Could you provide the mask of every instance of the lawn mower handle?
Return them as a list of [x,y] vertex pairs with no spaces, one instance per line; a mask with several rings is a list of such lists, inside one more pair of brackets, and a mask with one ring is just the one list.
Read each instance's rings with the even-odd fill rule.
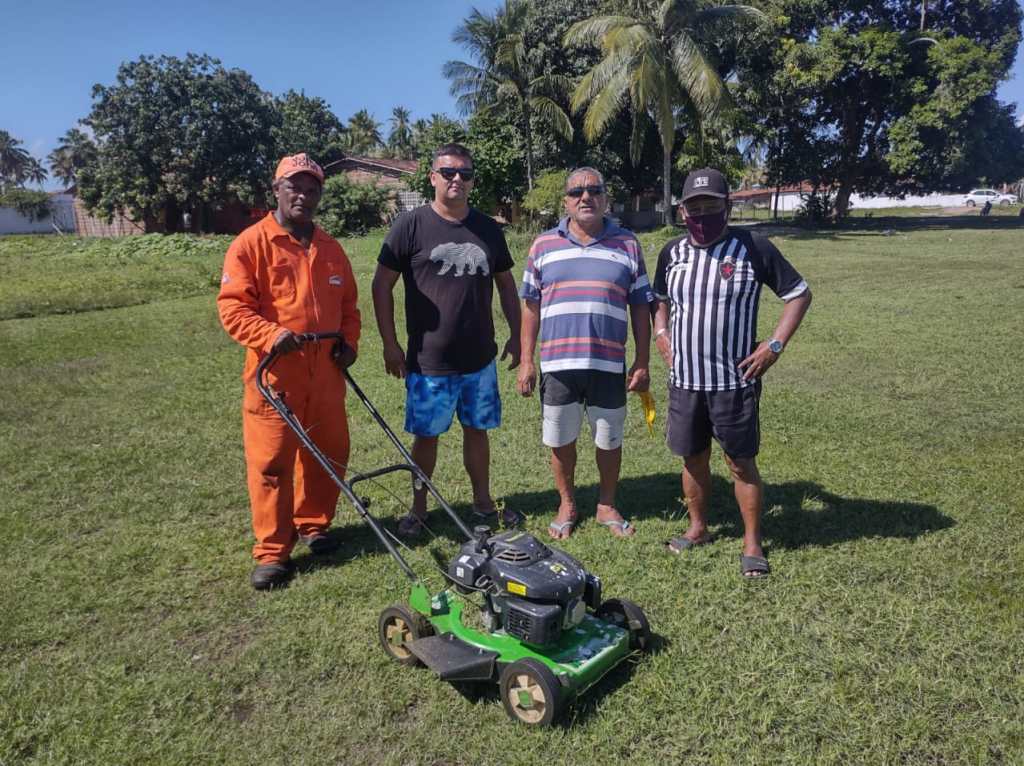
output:
[[[302,443],[335,482],[411,579],[417,581],[415,575],[361,500],[353,491],[353,485],[358,482],[396,471],[407,471],[430,492],[468,540],[474,539],[474,535],[438,491],[429,478],[415,462],[410,454],[357,384],[347,369],[343,373],[347,383],[404,458],[405,463],[386,467],[369,472],[354,474],[348,482],[342,479],[330,461],[310,438],[301,424],[285,403],[284,398],[276,392],[266,379],[269,369],[281,354],[273,347],[260,362],[256,371],[256,386],[260,393],[296,434]],[[332,340],[345,341],[341,332],[325,333],[303,333],[294,335],[300,344]]]

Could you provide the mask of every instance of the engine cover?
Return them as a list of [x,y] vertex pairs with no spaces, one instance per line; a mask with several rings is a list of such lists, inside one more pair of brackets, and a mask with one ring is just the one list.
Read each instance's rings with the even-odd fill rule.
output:
[[554,603],[566,609],[576,599],[582,598],[586,584],[586,572],[576,560],[564,552],[549,547],[528,533],[513,530],[491,537],[488,542],[491,552],[483,568],[500,590],[509,596],[540,603]]
[[541,646],[556,642],[563,629],[570,628],[582,622],[587,606],[594,598],[595,585],[599,594],[600,582],[592,576],[572,557],[562,551],[549,547],[530,534],[515,530],[488,537],[485,542],[475,541],[464,544],[449,568],[450,578],[462,585],[486,586],[493,610],[501,615],[500,624],[508,633],[527,643]]

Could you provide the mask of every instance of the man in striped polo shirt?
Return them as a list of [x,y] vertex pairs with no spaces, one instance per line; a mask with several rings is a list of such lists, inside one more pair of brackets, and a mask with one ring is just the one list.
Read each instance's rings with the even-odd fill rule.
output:
[[[537,377],[533,354],[540,336],[542,435],[544,444],[552,449],[551,465],[561,504],[548,529],[552,539],[567,539],[577,523],[575,497],[576,442],[586,412],[595,443],[600,482],[596,520],[619,537],[629,537],[636,531],[615,507],[626,407],[626,391],[645,391],[649,388],[650,303],[653,299],[639,242],[632,233],[619,227],[604,216],[608,202],[604,180],[599,171],[585,166],[574,171],[568,177],[564,202],[568,217],[536,239],[530,250],[520,294],[524,301],[521,332],[522,354],[517,384],[521,395],[532,395]],[[633,365],[625,372],[625,344],[630,320],[636,347]]]
[[[720,443],[734,482],[734,490],[745,528],[740,572],[747,577],[767,576],[771,571],[762,547],[760,522],[763,503],[763,486],[756,463],[760,437],[758,408],[762,375],[776,362],[810,305],[811,293],[803,278],[768,240],[752,232],[728,228],[728,186],[720,171],[706,168],[688,174],[680,203],[689,234],[669,241],[660,253],[653,287],[658,303],[655,319],[655,346],[669,367],[668,445],[683,460],[682,483],[690,520],[688,531],[667,543],[675,554],[708,542],[707,513],[711,489],[709,460],[712,436]],[[780,319],[769,340],[756,343],[758,304],[762,285],[766,285],[786,303]]]

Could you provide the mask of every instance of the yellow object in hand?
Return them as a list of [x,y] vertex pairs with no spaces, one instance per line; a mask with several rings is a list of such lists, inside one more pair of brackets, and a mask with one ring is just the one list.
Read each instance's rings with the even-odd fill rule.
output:
[[653,437],[655,433],[653,424],[655,420],[656,414],[655,402],[653,397],[649,391],[638,392],[643,406],[645,419],[650,433]]

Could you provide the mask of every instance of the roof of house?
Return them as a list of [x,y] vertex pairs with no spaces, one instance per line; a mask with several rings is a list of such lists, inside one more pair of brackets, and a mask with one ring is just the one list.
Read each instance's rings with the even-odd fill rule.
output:
[[378,158],[347,155],[341,159],[328,164],[324,168],[325,172],[329,169],[345,170],[355,166],[374,168],[406,174],[411,174],[415,172],[418,166],[418,162],[414,160]]
[[[733,200],[738,200],[763,197],[776,193],[776,187],[771,186],[767,186],[763,188],[731,192],[729,197]],[[808,194],[814,191],[813,184],[809,181],[803,181],[798,184],[789,184],[781,186],[778,191],[783,194],[792,194],[797,193],[804,194]]]

